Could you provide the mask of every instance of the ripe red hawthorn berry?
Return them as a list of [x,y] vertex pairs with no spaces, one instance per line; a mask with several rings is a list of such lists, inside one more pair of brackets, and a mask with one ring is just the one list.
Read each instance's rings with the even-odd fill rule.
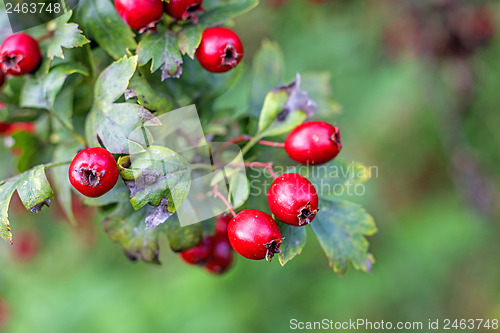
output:
[[168,15],[172,17],[177,20],[186,20],[191,19],[194,23],[198,23],[198,15],[205,10],[202,7],[203,0],[169,0],[171,1],[165,4],[165,9]]
[[18,33],[10,36],[5,39],[0,47],[0,67],[4,73],[17,76],[28,74],[34,72],[40,64],[42,55],[37,41],[29,35],[22,33]]
[[326,163],[336,157],[342,148],[340,133],[339,128],[325,122],[317,121],[306,122],[296,127],[288,136],[285,142],[285,149],[290,158],[299,163],[315,165]]
[[117,166],[112,154],[105,149],[99,147],[95,148],[88,148],[83,150],[76,155],[71,164],[69,170],[69,179],[74,188],[82,194],[88,197],[97,197],[101,196],[113,188],[117,181],[119,173]]
[[213,246],[213,242],[212,237],[204,237],[201,243],[194,247],[186,251],[180,252],[180,257],[188,264],[201,266],[205,265],[212,251]]
[[222,274],[228,270],[231,266],[233,261],[233,250],[228,240],[227,235],[221,234],[217,235],[217,233],[213,238],[213,248],[211,253],[205,266],[206,270],[213,274]]
[[201,42],[196,52],[196,56],[201,65],[209,72],[218,73],[227,72],[237,65],[241,60],[243,56],[243,47],[238,35],[231,30],[223,27],[215,27],[204,30]]
[[256,260],[263,260],[261,259],[271,260],[275,253],[280,253],[279,248],[282,242],[281,233],[274,219],[269,215],[260,211],[252,209],[242,210],[236,217],[231,220],[228,226],[228,235],[230,243],[233,248],[237,253],[246,258]]
[[163,14],[163,2],[160,0],[115,0],[114,2],[116,10],[120,16],[131,28],[140,32],[141,33],[149,29],[154,28],[161,18]]
[[313,185],[303,176],[293,173],[281,174],[277,179],[275,179],[268,192],[268,203],[271,211],[276,218],[290,225],[301,226],[311,223],[318,211],[318,203],[319,201],[317,192]]

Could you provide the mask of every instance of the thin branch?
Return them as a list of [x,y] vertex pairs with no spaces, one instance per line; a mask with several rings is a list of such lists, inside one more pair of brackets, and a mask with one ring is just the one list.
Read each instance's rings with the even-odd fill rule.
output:
[[218,189],[218,185],[213,186],[213,190],[214,196],[219,198],[225,205],[231,213],[233,217],[236,217],[236,214],[234,210],[231,205],[225,197],[220,193]]

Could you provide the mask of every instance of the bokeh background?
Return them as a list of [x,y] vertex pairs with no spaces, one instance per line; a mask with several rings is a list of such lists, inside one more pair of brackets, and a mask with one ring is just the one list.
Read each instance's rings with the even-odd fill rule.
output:
[[[246,47],[245,63],[249,65],[262,40],[269,39],[281,45],[286,65],[286,81],[292,80],[299,71],[328,71],[334,98],[343,106],[341,114],[318,117],[336,122],[342,129],[344,149],[341,157],[377,167],[380,173],[366,184],[366,195],[349,199],[364,205],[375,218],[380,232],[369,239],[376,261],[371,274],[351,270],[342,278],[333,273],[312,232],[301,255],[282,268],[278,262],[252,262],[239,257],[232,271],[219,277],[185,264],[162,243],[161,266],[128,262],[118,245],[109,240],[100,226],[101,215],[76,203],[79,227],[71,227],[55,206],[37,215],[26,212],[15,199],[11,206],[11,219],[17,243],[13,248],[0,241],[0,300],[9,313],[1,332],[33,332],[287,332],[292,318],[302,321],[365,319],[375,321],[424,321],[440,318],[500,318],[500,221],[499,217],[500,111],[500,5],[497,1],[311,0],[263,0],[259,7],[235,21],[234,29],[239,33]],[[13,162],[7,149],[1,148],[2,178],[8,173]]]

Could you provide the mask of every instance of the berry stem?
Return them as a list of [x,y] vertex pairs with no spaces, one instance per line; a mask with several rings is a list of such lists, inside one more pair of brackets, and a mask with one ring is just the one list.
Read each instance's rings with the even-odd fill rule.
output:
[[224,144],[219,147],[214,153],[216,153],[226,148],[232,144],[239,143],[245,141],[249,141],[242,149],[242,154],[244,155],[256,144],[279,148],[284,148],[285,144],[280,142],[276,142],[264,140],[260,140],[260,136],[253,137],[245,134],[232,139],[231,139]]
[[236,214],[230,203],[228,201],[218,190],[218,185],[214,185],[213,190],[214,196],[219,198],[226,206],[231,213],[233,217],[236,217]]
[[55,31],[49,31],[49,32],[41,36],[36,39],[38,43],[40,43],[44,41],[53,37],[55,33]]
[[[270,141],[264,140],[259,140],[257,143],[262,145],[269,146],[273,147],[284,148],[285,144],[283,143]],[[238,143],[244,141],[249,141],[253,139],[250,135],[241,135],[241,136],[234,138],[228,141],[230,143]]]
[[262,162],[245,162],[244,165],[245,167],[250,168],[263,168],[267,169],[270,174],[275,180],[277,177],[276,173],[274,171],[272,162],[266,162],[268,163]]

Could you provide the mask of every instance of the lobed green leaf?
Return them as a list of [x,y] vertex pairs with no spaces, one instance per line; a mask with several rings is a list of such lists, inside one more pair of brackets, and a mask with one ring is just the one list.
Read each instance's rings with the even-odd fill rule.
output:
[[368,252],[369,244],[365,237],[374,235],[377,231],[373,218],[359,205],[351,202],[340,200],[330,199],[322,197],[320,201],[320,211],[317,215],[311,226],[319,241],[334,271],[341,275],[345,273],[350,263],[357,269],[367,272],[371,272],[371,268],[374,261],[373,256]]

